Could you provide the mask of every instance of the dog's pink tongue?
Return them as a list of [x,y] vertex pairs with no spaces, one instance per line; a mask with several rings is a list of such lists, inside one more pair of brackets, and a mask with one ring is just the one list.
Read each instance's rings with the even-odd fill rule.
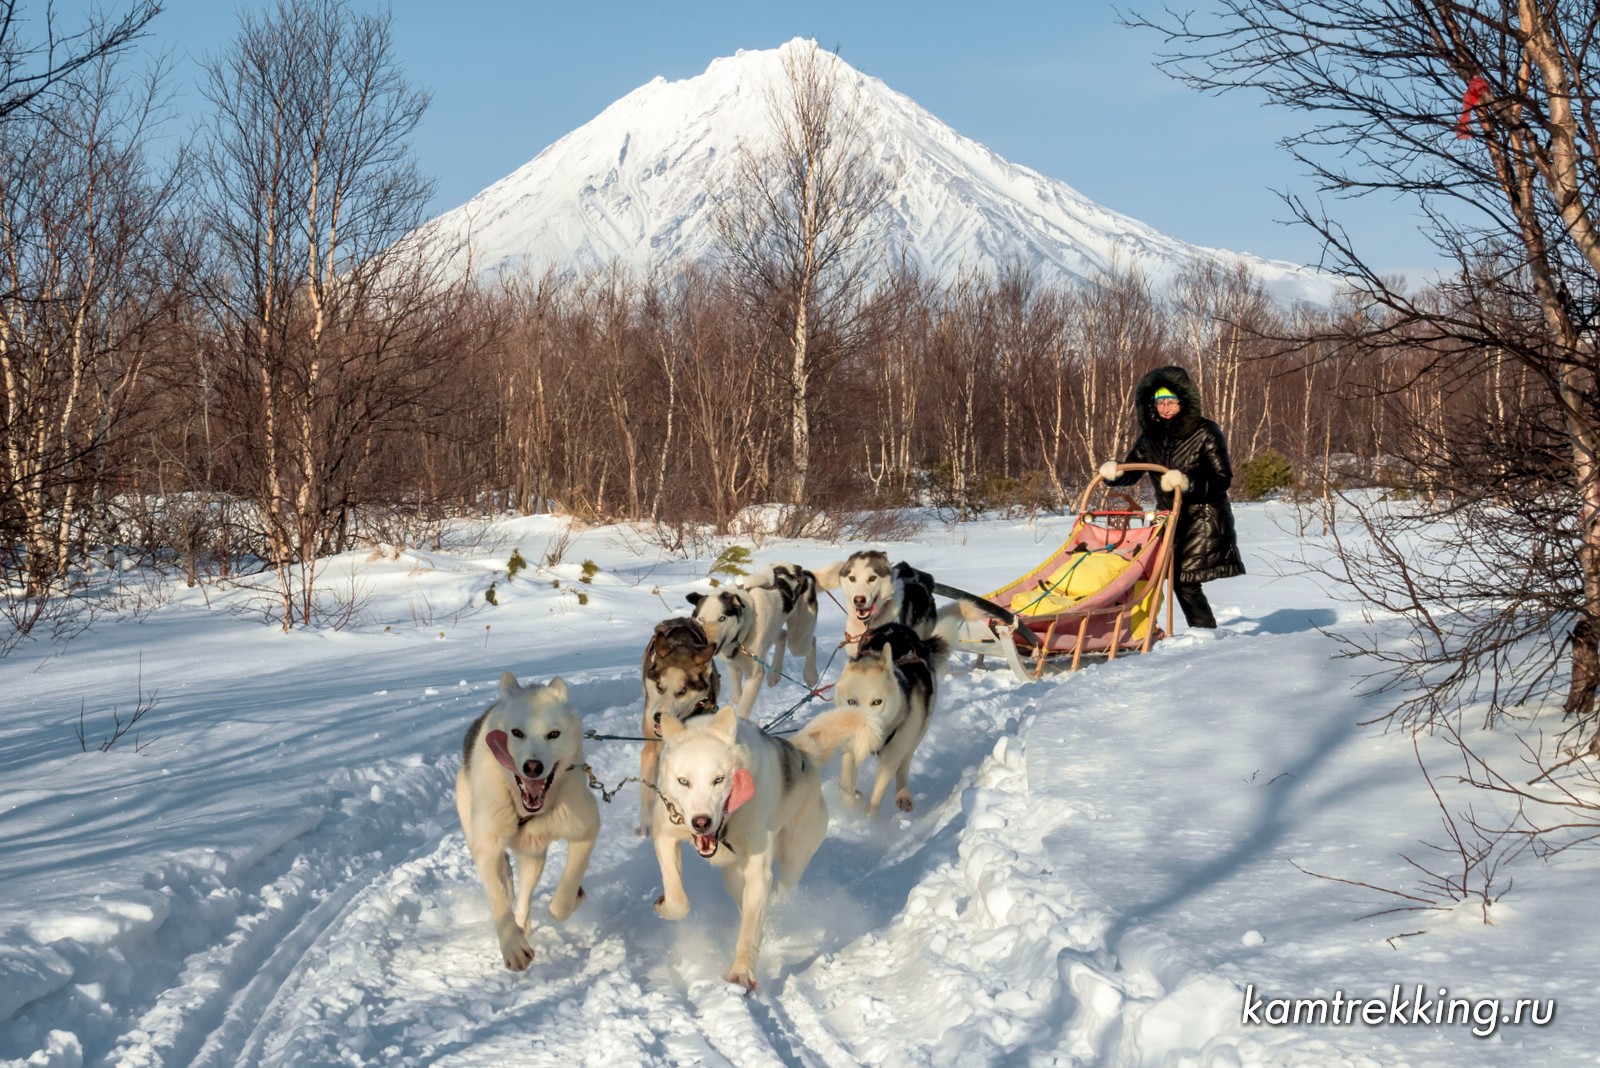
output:
[[504,730],[492,730],[485,735],[485,743],[499,763],[515,774],[516,770],[515,762],[509,751],[508,744],[508,736]]

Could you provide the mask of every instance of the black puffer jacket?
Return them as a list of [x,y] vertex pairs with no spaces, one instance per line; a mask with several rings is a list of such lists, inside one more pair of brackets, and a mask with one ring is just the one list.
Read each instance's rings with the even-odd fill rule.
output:
[[[1217,424],[1203,416],[1200,393],[1183,368],[1169,365],[1147,373],[1134,390],[1134,405],[1142,432],[1123,462],[1157,464],[1182,471],[1189,478],[1190,488],[1184,492],[1176,527],[1177,577],[1180,582],[1199,583],[1245,573],[1237,543],[1234,521],[1227,495],[1233,475],[1225,438]],[[1162,420],[1156,413],[1152,394],[1164,385],[1180,399],[1180,412],[1170,420]],[[1159,488],[1159,474],[1149,473],[1159,507],[1170,508],[1174,495]],[[1140,473],[1128,473],[1108,485],[1131,485],[1138,480]]]

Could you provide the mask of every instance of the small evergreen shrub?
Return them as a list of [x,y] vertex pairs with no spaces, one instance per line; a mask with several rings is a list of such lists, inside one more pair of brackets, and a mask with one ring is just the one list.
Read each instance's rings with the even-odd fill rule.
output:
[[490,586],[484,591],[484,598],[487,603],[493,606],[498,605],[496,590],[496,583],[492,580]]
[[527,562],[518,549],[514,549],[508,561],[507,572],[509,579],[514,579],[519,572],[527,567]]
[[580,581],[586,584],[591,584],[595,576],[599,570],[599,566],[591,559],[585,559],[581,566],[581,570]]
[[1293,470],[1287,458],[1276,450],[1268,449],[1250,458],[1239,467],[1235,484],[1244,500],[1260,500],[1274,492],[1292,486],[1294,479]]
[[715,582],[715,575],[727,575],[733,577],[741,577],[749,574],[748,566],[753,560],[751,550],[741,545],[732,545],[725,549],[714,559],[708,572]]

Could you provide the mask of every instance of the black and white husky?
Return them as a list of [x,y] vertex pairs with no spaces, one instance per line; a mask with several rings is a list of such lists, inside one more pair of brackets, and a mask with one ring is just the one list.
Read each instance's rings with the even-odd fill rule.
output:
[[892,622],[907,626],[925,640],[937,635],[950,645],[964,620],[983,619],[983,611],[972,602],[958,599],[942,608],[936,607],[934,576],[903,561],[890,565],[887,554],[878,549],[853,552],[845,561],[819,568],[814,574],[820,589],[842,591],[846,614],[845,643],[855,645],[866,631]]
[[857,644],[857,655],[846,664],[834,689],[835,708],[820,715],[794,739],[794,744],[824,764],[842,747],[839,787],[841,798],[852,805],[861,799],[855,788],[857,768],[869,755],[877,758],[875,781],[868,799],[868,810],[875,817],[892,777],[896,783],[896,806],[909,813],[914,806],[909,787],[909,770],[915,750],[927,732],[937,691],[937,682],[950,648],[940,636],[925,641],[906,625],[890,622],[867,631]]
[[814,687],[818,679],[815,634],[817,614],[816,581],[812,572],[792,564],[770,564],[741,580],[741,590],[720,589],[710,594],[691,593],[686,597],[694,608],[693,617],[731,671],[731,697],[737,697],[739,714],[748,719],[758,696],[764,663],[767,685],[775,685],[782,674],[785,651],[805,656],[804,681]]

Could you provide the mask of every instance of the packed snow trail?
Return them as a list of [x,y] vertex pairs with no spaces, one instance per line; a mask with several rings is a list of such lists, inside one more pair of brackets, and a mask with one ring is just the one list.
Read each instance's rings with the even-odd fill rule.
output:
[[[738,912],[708,864],[685,857],[691,915],[672,925],[652,912],[661,884],[650,843],[634,836],[638,787],[627,786],[607,805],[581,908],[563,925],[543,917],[565,850],[558,846],[534,903],[534,965],[523,974],[505,971],[453,807],[462,731],[491,701],[501,673],[568,679],[587,730],[632,737],[639,729],[638,654],[652,625],[705,585],[706,561],[659,560],[619,532],[600,533],[582,549],[604,563],[579,608],[580,564],[504,582],[511,545],[538,560],[540,539],[565,537],[564,520],[505,519],[450,553],[353,560],[379,605],[377,618],[348,632],[276,633],[189,590],[140,623],[113,622],[74,639],[68,658],[30,650],[0,662],[12,708],[0,724],[0,783],[6,787],[0,883],[0,1062],[9,1065],[786,1065],[1469,1065],[1592,1062],[1600,980],[1570,906],[1593,886],[1594,861],[1525,869],[1487,928],[1476,907],[1350,923],[1375,908],[1371,895],[1305,876],[1298,866],[1390,886],[1409,876],[1396,854],[1437,830],[1439,809],[1419,783],[1411,740],[1358,729],[1377,710],[1322,632],[1359,614],[1251,556],[1251,575],[1226,584],[1217,634],[1182,631],[1150,652],[1028,683],[957,660],[912,769],[916,812],[868,819],[837,804],[835,759],[823,774],[833,825],[793,897],[769,910],[754,997],[725,984]],[[1475,1039],[1459,1027],[1242,1027],[1241,996],[1248,983],[1285,995],[1382,994],[1391,982],[1425,982],[1479,995],[1559,998],[1558,1021]],[[897,555],[973,589],[994,585],[1057,542],[1066,519],[943,528]],[[77,751],[70,723],[127,700],[139,673],[162,692],[158,738],[107,753]],[[638,743],[592,741],[584,748],[608,788],[637,773]],[[836,558],[840,547],[796,542],[762,554],[816,566]],[[1293,540],[1257,511],[1240,508],[1251,546]],[[802,689],[764,689],[756,716],[770,722]],[[825,609],[819,635],[838,635],[842,613]],[[499,606],[486,607],[482,589],[499,576]]]
[[[414,771],[411,797],[385,786],[382,803],[342,800],[346,818],[294,838],[277,878],[263,879],[257,908],[239,910],[234,934],[191,955],[170,988],[108,1054],[108,1063],[217,1065],[581,1063],[727,1064],[1000,1063],[1019,1050],[1056,1050],[1069,1060],[1098,1061],[1130,1005],[1150,1013],[1167,993],[1142,973],[1132,988],[1103,939],[1116,917],[1086,893],[1064,897],[1041,835],[1017,730],[1050,693],[1076,683],[1065,677],[1026,687],[1000,671],[949,678],[913,778],[914,814],[884,813],[875,824],[838,804],[831,764],[824,777],[834,824],[796,892],[769,914],[757,995],[748,998],[723,981],[738,913],[709,866],[686,859],[692,914],[675,925],[653,915],[660,877],[648,842],[633,835],[637,789],[625,787],[602,812],[603,832],[585,880],[587,900],[566,924],[551,924],[542,912],[564,853],[558,851],[535,898],[534,965],[524,974],[506,972],[498,958],[478,879],[448,805],[454,762],[449,757]],[[636,772],[637,746],[589,741],[588,760],[603,783],[614,784]],[[1182,992],[1167,1012],[1209,1011],[1236,1000],[1231,986],[1214,981]],[[589,714],[585,724],[602,734],[635,730],[636,706],[630,702]],[[636,685],[622,674],[569,678],[579,699]],[[1049,826],[1075,818],[1070,808],[1049,813]]]

